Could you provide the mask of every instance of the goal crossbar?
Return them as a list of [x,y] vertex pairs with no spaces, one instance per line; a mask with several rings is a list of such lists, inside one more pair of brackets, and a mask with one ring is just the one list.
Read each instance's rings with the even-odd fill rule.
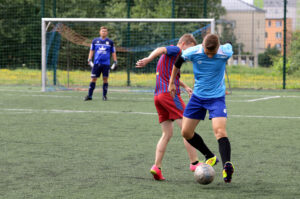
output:
[[198,22],[205,22],[210,23],[211,29],[211,33],[215,33],[215,19],[211,18],[207,19],[197,18],[190,19],[192,18],[42,18],[41,21],[41,51],[42,59],[41,57],[42,83],[42,91],[45,92],[46,90],[46,78],[47,74],[46,63],[46,33],[48,24],[46,23],[55,22],[126,22],[130,23],[139,22],[164,23],[177,22],[182,23],[193,22],[197,23]]

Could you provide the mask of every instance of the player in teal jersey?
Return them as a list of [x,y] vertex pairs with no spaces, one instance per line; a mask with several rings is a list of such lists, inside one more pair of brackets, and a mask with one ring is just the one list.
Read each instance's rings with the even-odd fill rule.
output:
[[[88,63],[91,67],[91,80],[88,93],[84,100],[87,101],[92,99],[93,92],[95,88],[97,80],[100,76],[102,72],[103,82],[103,100],[106,101],[107,99],[108,84],[108,80],[110,69],[114,70],[116,67],[117,63],[117,59],[116,52],[113,41],[108,38],[107,37],[108,33],[108,29],[104,26],[102,26],[99,31],[100,37],[93,40],[91,46],[88,58]],[[110,58],[112,54],[112,56],[114,61],[112,66],[110,68]],[[94,62],[92,59],[94,56]]]
[[192,61],[195,81],[193,94],[184,111],[182,125],[182,136],[193,146],[198,149],[201,147],[200,136],[196,133],[194,131],[200,120],[205,120],[206,112],[209,111],[209,117],[212,121],[212,125],[215,136],[219,144],[219,150],[223,165],[223,178],[226,183],[230,183],[234,169],[233,165],[230,161],[231,151],[231,146],[228,138],[226,129],[227,111],[225,101],[225,69],[227,60],[231,57],[233,53],[231,44],[220,45],[218,36],[213,34],[208,34],[204,39],[202,44],[186,49],[177,60],[173,68],[168,90],[174,98],[176,90],[174,82],[176,76],[183,62],[186,60]]

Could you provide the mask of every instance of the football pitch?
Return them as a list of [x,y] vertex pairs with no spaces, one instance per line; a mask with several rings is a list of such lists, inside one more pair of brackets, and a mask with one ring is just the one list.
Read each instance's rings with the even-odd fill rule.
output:
[[[10,199],[23,198],[52,198],[151,199],[234,198],[238,199],[257,198],[300,198],[300,130],[300,91],[274,91],[234,90],[232,94],[227,96],[228,121],[227,127],[232,149],[232,161],[235,167],[232,184],[223,183],[221,163],[215,166],[216,174],[215,179],[210,185],[200,185],[194,180],[193,173],[189,171],[189,160],[182,141],[179,128],[175,125],[174,135],[169,144],[164,158],[162,170],[166,180],[162,182],[154,181],[149,171],[154,162],[155,149],[157,142],[161,135],[161,131],[153,100],[153,94],[150,90],[109,88],[108,101],[102,101],[102,91],[96,90],[93,101],[82,101],[87,91],[76,91],[40,92],[40,88],[0,86],[0,198]],[[218,146],[213,134],[210,121],[207,119],[199,124],[196,130],[204,139],[215,154],[219,157]],[[187,94],[182,94],[184,101],[188,101]],[[200,153],[199,158],[204,159]]]

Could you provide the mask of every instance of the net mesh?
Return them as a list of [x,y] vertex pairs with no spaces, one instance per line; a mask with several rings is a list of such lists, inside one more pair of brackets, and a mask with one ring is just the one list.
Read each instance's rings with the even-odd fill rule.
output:
[[[158,22],[89,22],[51,22],[48,26],[46,41],[47,41],[46,51],[47,69],[47,87],[51,89],[55,86],[62,88],[76,88],[87,87],[90,80],[90,68],[87,63],[90,44],[95,37],[99,37],[99,30],[101,26],[107,26],[109,33],[108,38],[112,39],[116,48],[118,60],[118,70],[110,73],[109,82],[111,86],[138,86],[155,85],[155,71],[158,58],[147,65],[147,67],[140,69],[135,68],[135,63],[140,59],[149,55],[152,51],[158,47],[172,45],[176,45],[180,37],[185,33],[192,33],[196,39],[201,42],[203,38],[210,30],[210,23],[206,22],[192,22],[186,23],[178,22],[174,23]],[[187,69],[189,73],[191,68]]]

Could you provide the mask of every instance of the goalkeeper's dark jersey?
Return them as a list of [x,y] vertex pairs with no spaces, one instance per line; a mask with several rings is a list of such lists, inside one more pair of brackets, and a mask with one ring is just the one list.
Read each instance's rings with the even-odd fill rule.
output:
[[96,38],[92,41],[91,48],[95,53],[94,54],[94,64],[109,65],[110,65],[110,59],[111,53],[114,53],[115,51],[114,45],[112,40],[111,40],[107,38],[103,39],[102,40],[101,37],[97,38]]

